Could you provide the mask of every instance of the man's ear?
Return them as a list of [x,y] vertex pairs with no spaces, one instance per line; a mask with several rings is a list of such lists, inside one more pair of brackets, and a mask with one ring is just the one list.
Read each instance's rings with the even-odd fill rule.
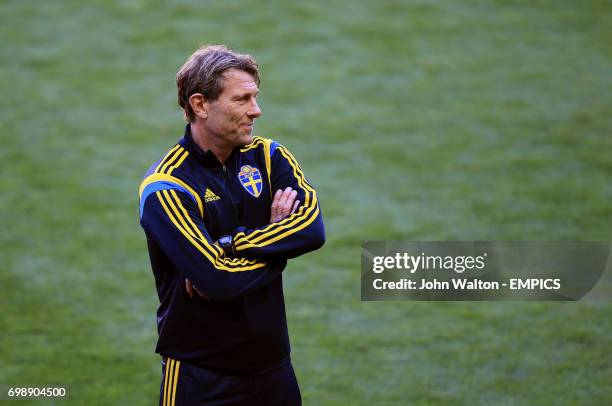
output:
[[188,101],[190,105],[192,110],[195,114],[197,116],[203,119],[206,119],[208,115],[207,108],[207,103],[202,94],[198,93],[193,93],[195,94],[191,95]]

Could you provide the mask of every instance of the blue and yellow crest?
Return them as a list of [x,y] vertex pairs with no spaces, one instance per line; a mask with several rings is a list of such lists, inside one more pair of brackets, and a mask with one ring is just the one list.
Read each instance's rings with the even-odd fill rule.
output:
[[240,171],[238,177],[242,185],[248,193],[257,198],[261,193],[263,185],[261,175],[258,169],[249,165],[245,165],[240,168]]

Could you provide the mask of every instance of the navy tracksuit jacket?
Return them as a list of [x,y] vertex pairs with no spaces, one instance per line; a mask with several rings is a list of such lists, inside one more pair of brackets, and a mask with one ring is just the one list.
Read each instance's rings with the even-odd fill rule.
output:
[[[282,363],[289,357],[290,350],[282,286],[282,273],[288,259],[319,248],[325,241],[324,226],[315,190],[308,182],[296,160],[287,149],[272,140],[256,137],[250,145],[235,148],[223,166],[210,151],[203,152],[194,142],[188,124],[184,136],[158,163],[151,167],[140,187],[140,222],[146,233],[149,253],[160,303],[157,313],[159,339],[156,350],[161,355],[211,369],[233,373],[264,371]],[[273,192],[288,186],[297,191],[300,205],[293,214],[279,222],[269,224]],[[236,252],[236,258],[227,258],[219,247],[213,244],[219,237],[227,234],[233,235]],[[208,298],[189,298],[185,289],[186,277]]]

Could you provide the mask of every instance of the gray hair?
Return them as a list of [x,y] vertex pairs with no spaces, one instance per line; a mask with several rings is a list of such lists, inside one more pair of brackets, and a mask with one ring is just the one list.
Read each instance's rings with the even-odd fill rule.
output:
[[254,58],[249,55],[236,53],[223,45],[210,45],[201,47],[192,54],[176,74],[176,81],[178,92],[178,104],[184,109],[186,117],[189,122],[195,121],[195,114],[188,100],[193,94],[201,93],[207,101],[215,101],[223,91],[223,73],[230,68],[242,70],[252,75],[258,86],[260,82],[258,66]]

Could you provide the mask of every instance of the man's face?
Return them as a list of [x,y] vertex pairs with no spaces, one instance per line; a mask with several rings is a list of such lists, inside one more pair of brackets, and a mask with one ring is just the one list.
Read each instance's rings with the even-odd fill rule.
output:
[[223,90],[216,101],[205,102],[207,117],[203,124],[207,131],[220,141],[232,147],[245,145],[252,142],[252,131],[255,119],[262,115],[256,100],[259,90],[252,74],[232,68],[223,73]]

